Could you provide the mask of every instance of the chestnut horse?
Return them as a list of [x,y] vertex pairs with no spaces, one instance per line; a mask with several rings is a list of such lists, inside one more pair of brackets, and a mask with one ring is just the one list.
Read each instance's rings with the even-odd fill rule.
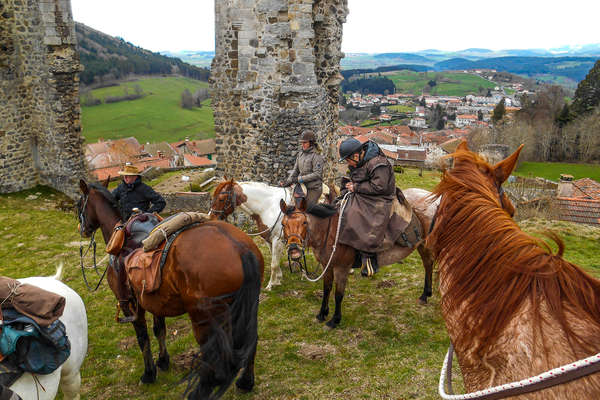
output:
[[[226,391],[240,369],[244,369],[242,376],[235,382],[241,390],[251,390],[254,383],[254,363],[257,341],[257,323],[258,301],[264,265],[262,254],[251,238],[234,226],[220,221],[210,221],[184,231],[174,240],[162,273],[162,282],[158,290],[141,295],[143,288],[133,287],[127,282],[136,314],[133,324],[144,359],[145,371],[141,378],[143,384],[156,381],[156,371],[146,325],[145,310],[154,315],[154,332],[159,342],[158,367],[164,370],[170,365],[165,342],[166,330],[164,318],[188,313],[192,322],[194,336],[201,348],[201,354],[197,369],[190,375],[193,382],[189,398],[218,398]],[[82,196],[78,203],[80,230],[84,236],[90,237],[99,227],[106,243],[110,238],[114,227],[121,219],[115,199],[104,186],[80,180]],[[119,299],[119,273],[112,267],[108,267],[107,277],[110,287]]]
[[[284,236],[288,250],[288,254],[292,260],[299,260],[307,247],[311,247],[317,260],[326,270],[323,276],[323,297],[320,310],[316,317],[320,321],[324,321],[329,313],[329,297],[335,280],[335,308],[333,316],[326,324],[329,328],[335,328],[341,321],[341,307],[348,276],[355,257],[355,250],[348,246],[336,242],[339,218],[338,210],[331,205],[317,204],[306,211],[306,202],[302,201],[298,208],[294,206],[288,206],[282,198],[280,205],[281,211],[284,216],[282,223]],[[415,247],[402,247],[397,245],[386,251],[378,254],[378,263],[383,266],[399,262],[417,249],[422,259],[425,272],[425,282],[423,292],[419,299],[420,304],[426,304],[428,299],[432,294],[433,257],[421,240]],[[421,232],[427,233],[432,220],[422,212],[413,209],[421,225]]]
[[[441,198],[434,227],[427,240],[438,264],[442,313],[459,362],[466,389],[471,392],[532,377],[546,371],[600,352],[600,281],[591,277],[579,267],[563,259],[564,244],[556,235],[548,234],[557,244],[559,250],[554,255],[548,244],[521,231],[510,215],[511,208],[501,186],[514,170],[521,147],[506,159],[493,166],[469,150],[464,141],[451,156],[454,160],[453,168],[445,171],[434,193]],[[596,374],[519,397],[530,399],[600,399],[600,374]]]

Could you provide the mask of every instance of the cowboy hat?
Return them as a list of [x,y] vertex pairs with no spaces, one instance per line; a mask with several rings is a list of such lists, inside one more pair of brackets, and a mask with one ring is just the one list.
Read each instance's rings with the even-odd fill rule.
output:
[[118,174],[124,176],[132,176],[141,175],[141,171],[136,167],[128,163],[124,166],[123,170],[119,171]]

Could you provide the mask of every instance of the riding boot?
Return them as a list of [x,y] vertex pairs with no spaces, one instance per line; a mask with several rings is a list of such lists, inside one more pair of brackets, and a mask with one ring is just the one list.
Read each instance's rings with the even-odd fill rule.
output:
[[361,260],[362,264],[361,275],[365,277],[370,277],[374,275],[374,274],[378,272],[378,268],[377,255],[374,253],[361,252]]

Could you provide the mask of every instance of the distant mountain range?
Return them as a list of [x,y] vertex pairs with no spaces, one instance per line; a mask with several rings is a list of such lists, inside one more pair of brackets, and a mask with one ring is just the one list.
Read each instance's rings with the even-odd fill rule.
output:
[[[511,49],[495,51],[483,48],[470,48],[453,52],[431,49],[414,52],[382,53],[371,54],[367,53],[346,53],[341,62],[342,69],[355,69],[384,67],[402,64],[415,70],[422,70],[424,66],[431,70],[494,69],[520,75],[539,80],[574,87],[584,78],[589,70],[600,57],[600,43],[577,46],[566,46],[549,49]],[[209,67],[214,55],[214,51],[194,51],[172,52],[165,51],[160,53],[173,57],[177,57],[191,64],[205,67]]]

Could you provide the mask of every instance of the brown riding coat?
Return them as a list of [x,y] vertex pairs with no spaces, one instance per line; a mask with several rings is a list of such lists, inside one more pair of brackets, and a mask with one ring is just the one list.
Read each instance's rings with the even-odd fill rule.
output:
[[[350,179],[354,184],[354,193],[348,197],[348,201],[343,212],[339,242],[364,252],[376,253],[381,251],[386,231],[399,235],[402,231],[402,227],[395,227],[395,218],[390,221],[392,204],[396,192],[395,179],[393,168],[384,155],[378,154],[360,167],[351,169],[350,174]],[[398,237],[390,238],[393,243]]]

